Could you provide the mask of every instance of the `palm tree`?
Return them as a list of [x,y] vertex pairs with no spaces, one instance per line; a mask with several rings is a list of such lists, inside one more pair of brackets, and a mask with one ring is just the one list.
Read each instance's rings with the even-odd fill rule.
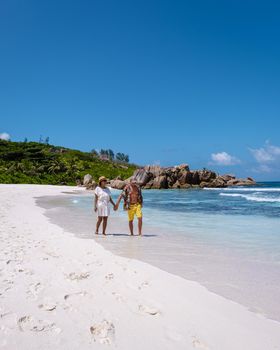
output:
[[78,158],[72,158],[74,159],[70,159],[70,160],[66,166],[67,170],[67,175],[72,176],[70,177],[75,177],[78,172],[78,168],[77,161],[78,163]]
[[25,167],[24,168],[24,164],[21,162],[16,162],[15,165],[15,170],[18,171],[23,172]]
[[61,163],[57,160],[53,160],[49,166],[48,168],[48,172],[51,174],[55,174],[56,173],[61,172],[66,169],[65,168],[64,164]]
[[16,168],[15,163],[13,163],[8,167],[7,171],[8,173],[12,173],[15,172]]

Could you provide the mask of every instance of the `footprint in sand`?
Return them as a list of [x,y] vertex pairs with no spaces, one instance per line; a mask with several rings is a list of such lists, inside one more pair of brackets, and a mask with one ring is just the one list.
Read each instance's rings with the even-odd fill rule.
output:
[[78,273],[73,272],[71,273],[66,276],[69,280],[74,281],[79,281],[85,279],[86,279],[91,275],[89,274],[91,273],[87,272]]
[[146,315],[148,315],[155,316],[160,314],[160,311],[158,309],[144,305],[138,305],[138,310],[141,314]]
[[110,273],[106,275],[105,278],[106,280],[110,280],[114,279],[114,274],[112,273]]
[[101,261],[97,260],[90,262],[86,264],[87,266],[94,265],[99,267],[104,265],[103,264]]
[[21,263],[22,261],[23,260],[15,259],[10,259],[6,261],[7,266],[8,265],[12,263]]
[[60,333],[61,329],[56,327],[55,323],[51,323],[45,320],[43,320],[37,319],[29,315],[22,317],[18,319],[17,323],[20,331],[23,332],[29,331],[34,332],[45,332],[52,331],[56,333]]
[[61,256],[56,253],[57,252],[48,251],[44,251],[45,254],[55,258],[59,258]]
[[148,281],[144,281],[144,283],[143,281],[139,287],[138,285],[138,289],[141,290],[149,286],[150,285]]
[[196,337],[194,336],[192,337],[193,341],[192,339],[192,344],[193,348],[198,349],[205,350],[209,350],[209,347]]
[[93,296],[88,293],[89,292],[83,291],[73,293],[64,295],[64,300],[65,302],[61,304],[64,310],[71,311],[77,310],[75,311],[77,311],[81,304],[83,300],[82,298],[86,297],[87,296],[91,298]]
[[73,298],[80,297],[82,296],[83,297],[87,295],[88,293],[85,291],[78,291],[80,292],[70,293],[72,294],[67,294],[64,296],[64,300],[66,300],[66,301]]
[[56,309],[57,305],[56,303],[52,302],[45,302],[47,303],[39,304],[38,307],[39,308],[45,311],[54,311]]
[[102,344],[111,345],[113,342],[115,338],[115,328],[113,323],[106,320],[101,321],[103,322],[97,323],[95,324],[90,327],[90,332],[93,336],[93,338],[95,342],[97,341]]
[[8,280],[6,279],[1,282],[7,286],[3,288],[3,291],[6,292],[11,289],[13,288],[13,286],[14,282],[12,280]]
[[19,272],[20,273],[24,273],[26,275],[34,275],[34,271],[33,270],[24,268],[22,265],[18,265],[14,270],[15,273]]
[[38,295],[43,288],[42,284],[39,282],[35,283],[30,284],[29,289],[27,292],[28,296],[32,298],[37,298]]

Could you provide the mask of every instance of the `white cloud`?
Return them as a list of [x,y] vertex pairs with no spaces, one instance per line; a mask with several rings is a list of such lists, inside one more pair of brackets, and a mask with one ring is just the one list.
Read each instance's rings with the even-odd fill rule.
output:
[[278,162],[276,161],[280,160],[280,147],[276,146],[270,144],[269,141],[266,141],[265,145],[263,147],[256,149],[250,149],[251,152],[256,161],[261,164],[265,163],[269,163]]
[[11,137],[10,136],[8,133],[4,132],[5,133],[0,133],[0,139],[3,140],[9,141]]
[[280,147],[273,145],[271,145],[269,141],[266,141],[263,147],[262,147],[255,149],[249,149],[256,161],[258,165],[254,170],[254,171],[262,173],[267,173],[272,172],[280,167]]
[[231,155],[226,152],[219,152],[217,153],[213,153],[211,154],[211,158],[214,164],[219,165],[227,166],[239,164],[240,162],[241,161],[237,158]]

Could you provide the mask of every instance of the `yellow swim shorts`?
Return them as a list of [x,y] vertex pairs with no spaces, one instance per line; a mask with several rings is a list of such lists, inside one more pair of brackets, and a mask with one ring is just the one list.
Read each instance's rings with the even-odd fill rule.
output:
[[129,221],[133,221],[135,214],[137,217],[138,218],[142,218],[142,208],[141,204],[132,204],[128,210],[128,217]]

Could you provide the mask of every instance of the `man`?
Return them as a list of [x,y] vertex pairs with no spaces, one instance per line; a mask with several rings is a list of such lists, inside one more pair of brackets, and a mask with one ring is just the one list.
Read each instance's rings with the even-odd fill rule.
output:
[[141,190],[134,179],[132,178],[131,182],[127,185],[125,187],[123,191],[119,197],[117,201],[116,208],[117,209],[122,198],[123,200],[124,198],[124,209],[128,211],[128,215],[130,234],[133,235],[133,222],[135,214],[138,220],[138,233],[141,237],[142,233],[142,213],[143,199]]

